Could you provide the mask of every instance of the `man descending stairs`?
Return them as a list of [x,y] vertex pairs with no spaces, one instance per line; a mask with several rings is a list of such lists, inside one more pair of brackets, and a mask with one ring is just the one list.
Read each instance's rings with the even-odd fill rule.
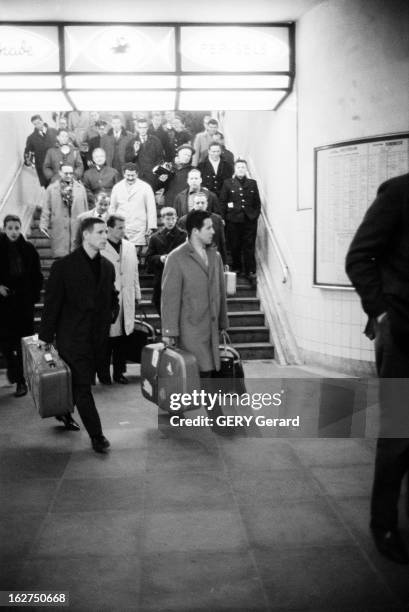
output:
[[[239,277],[236,296],[227,298],[230,327],[228,331],[231,341],[244,360],[265,359],[272,359],[274,355],[274,348],[269,339],[269,330],[265,323],[265,318],[260,309],[260,302],[256,295],[256,289],[251,287],[248,281]],[[39,213],[35,213],[30,234],[26,237],[37,247],[39,254],[46,283],[53,262],[49,239],[42,234],[38,227]],[[153,279],[152,275],[141,273],[140,280],[142,298],[140,312],[145,312],[148,320],[155,328],[159,327],[160,321],[155,309],[151,302],[153,285]],[[36,305],[35,320],[35,330],[38,331],[43,305],[43,290],[41,303]]]

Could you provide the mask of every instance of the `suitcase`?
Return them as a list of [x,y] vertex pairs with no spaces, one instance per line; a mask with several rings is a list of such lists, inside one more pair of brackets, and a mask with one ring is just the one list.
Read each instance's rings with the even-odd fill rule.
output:
[[143,347],[156,341],[156,334],[153,326],[149,324],[146,320],[135,318],[134,330],[130,335],[126,336],[125,345],[125,360],[137,363],[141,363],[141,356]]
[[165,347],[164,343],[156,343],[147,345],[142,348],[141,363],[141,385],[142,395],[147,399],[157,404],[158,390],[158,366],[161,354]]
[[201,389],[201,384],[198,365],[195,357],[192,353],[178,348],[166,347],[161,354],[159,362],[158,375],[158,405],[161,409],[174,414],[180,413],[190,409],[198,408],[201,406],[195,405],[177,408],[171,406],[171,398],[172,394],[190,394],[196,389],[199,393]]
[[222,332],[221,336],[224,343],[219,346],[220,352],[220,369],[216,374],[216,378],[225,379],[224,383],[220,382],[224,393],[236,393],[240,395],[247,393],[244,378],[244,371],[239,352],[233,346],[227,332]]
[[141,383],[143,396],[159,406],[163,410],[173,413],[182,412],[188,408],[177,410],[171,408],[170,396],[174,393],[190,393],[194,390],[200,391],[201,385],[199,371],[195,357],[190,353],[181,349],[168,347],[161,343],[144,346],[142,351],[141,372]]
[[71,372],[68,366],[59,356],[55,348],[51,346],[47,351],[40,347],[38,343],[38,335],[22,338],[23,365],[25,377],[36,407],[42,418],[61,416],[74,410],[72,396]]
[[225,273],[224,271],[225,282],[226,292],[227,296],[232,296],[236,295],[237,283],[237,274],[234,272],[226,271]]

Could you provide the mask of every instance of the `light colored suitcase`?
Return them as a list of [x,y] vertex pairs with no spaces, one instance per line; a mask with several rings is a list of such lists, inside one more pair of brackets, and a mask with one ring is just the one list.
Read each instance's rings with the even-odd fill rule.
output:
[[22,348],[24,372],[27,383],[37,409],[42,418],[61,416],[73,411],[71,372],[68,366],[59,356],[55,348],[51,346],[47,351],[40,347],[38,341],[38,335],[22,338]]
[[157,405],[158,389],[158,367],[161,354],[165,347],[164,343],[160,342],[158,343],[148,344],[142,348],[141,363],[141,388],[143,396]]
[[236,295],[237,285],[237,274],[234,272],[226,271],[225,273],[224,271],[225,282],[226,292],[227,296],[232,296]]

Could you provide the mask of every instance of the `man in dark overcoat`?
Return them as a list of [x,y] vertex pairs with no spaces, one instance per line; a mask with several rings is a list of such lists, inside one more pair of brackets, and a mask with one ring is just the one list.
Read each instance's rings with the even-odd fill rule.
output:
[[161,301],[161,285],[164,266],[167,258],[170,252],[185,241],[187,236],[185,231],[176,225],[177,217],[175,209],[171,207],[164,207],[161,211],[161,219],[163,223],[163,227],[151,236],[146,257],[147,261],[148,271],[154,274],[152,302],[160,315]]
[[164,161],[164,153],[161,141],[155,136],[148,133],[148,123],[146,118],[142,117],[135,120],[136,135],[130,141],[127,146],[125,154],[125,161],[134,163],[138,165],[139,169],[138,177],[148,183],[154,191],[158,190],[162,185],[157,176],[153,173],[153,169]]
[[7,215],[3,222],[3,231],[0,235],[0,345],[7,364],[7,375],[10,383],[16,383],[15,398],[27,394],[26,382],[24,377],[21,338],[32,335],[34,331],[34,312],[35,304],[39,299],[43,280],[39,256],[34,246],[24,238],[21,232],[21,221],[19,217],[14,215]]
[[[101,218],[89,217],[82,221],[81,229],[83,238],[82,246],[53,264],[46,290],[44,308],[39,335],[40,340],[44,343],[52,343],[55,335],[57,349],[62,359],[69,365],[72,375],[73,399],[96,452],[103,452],[110,445],[102,432],[101,422],[95,404],[91,389],[97,371],[102,370],[110,326],[117,316],[119,311],[118,299],[114,284],[115,280],[115,266],[99,253],[107,244],[107,230],[105,222]],[[78,429],[71,416],[65,415],[64,422],[69,429]]]
[[398,504],[401,485],[404,475],[409,471],[409,396],[408,391],[409,365],[409,173],[386,181],[379,187],[376,199],[368,210],[353,239],[346,258],[346,271],[361,299],[363,308],[369,318],[365,333],[374,340],[377,371],[380,378],[380,432],[377,444],[374,479],[371,504],[371,530],[376,545],[380,553],[397,563],[409,564],[409,557],[406,545],[398,530]]
[[40,115],[32,115],[31,120],[34,127],[34,131],[27,138],[24,155],[26,165],[31,165],[32,161],[32,155],[34,155],[34,163],[39,181],[42,187],[47,187],[50,181],[44,174],[43,169],[43,165],[48,149],[55,145],[58,133],[56,129],[48,126],[43,120]]

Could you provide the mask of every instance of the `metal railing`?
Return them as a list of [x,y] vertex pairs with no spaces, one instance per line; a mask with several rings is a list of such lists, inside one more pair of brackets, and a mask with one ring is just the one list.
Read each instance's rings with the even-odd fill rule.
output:
[[277,255],[281,267],[282,273],[282,282],[283,284],[287,283],[289,276],[289,270],[288,266],[285,261],[276,237],[272,228],[262,207],[261,212],[261,216],[266,227],[269,237]]
[[20,175],[24,165],[24,161],[20,161],[20,162],[8,188],[0,203],[0,216],[15,186]]

